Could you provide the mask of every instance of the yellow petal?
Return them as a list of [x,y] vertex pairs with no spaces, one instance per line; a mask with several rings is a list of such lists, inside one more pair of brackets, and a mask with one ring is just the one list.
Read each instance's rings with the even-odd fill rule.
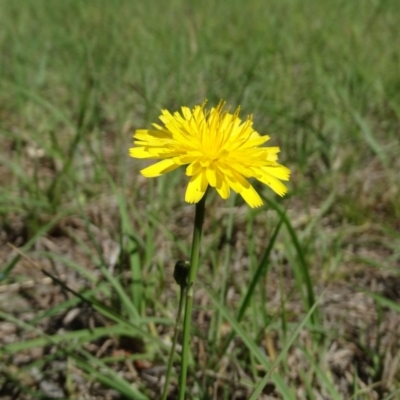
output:
[[174,158],[175,163],[182,165],[191,163],[197,159],[192,155],[190,154],[183,154],[185,155],[180,155]]
[[234,178],[227,177],[229,185],[234,190],[241,195],[248,205],[253,208],[261,206],[263,202],[261,198],[250,183],[243,177],[239,174],[235,174]]
[[146,168],[142,172],[145,177],[157,177],[187,163],[186,174],[191,177],[186,193],[186,200],[190,202],[198,202],[204,194],[208,185],[215,187],[220,196],[225,199],[229,197],[231,189],[239,193],[252,208],[262,205],[262,200],[247,179],[253,177],[272,188],[279,195],[285,194],[287,190],[282,181],[289,180],[290,170],[277,163],[279,147],[260,147],[270,138],[266,135],[262,136],[253,129],[252,114],[242,121],[239,117],[239,107],[233,114],[224,110],[225,103],[221,102],[217,107],[206,110],[204,103],[191,109],[183,107],[178,111],[172,113],[163,109],[160,117],[161,123],[153,125],[152,129],[140,129],[135,132],[133,146],[130,152],[131,157],[161,159],[162,161]]
[[184,117],[187,121],[191,119],[192,115],[190,108],[186,107],[182,107],[181,110],[182,108],[182,113]]
[[165,109],[163,110],[161,110],[162,115],[158,118],[164,123],[165,123],[174,119],[173,115],[167,110]]
[[202,168],[199,162],[197,160],[193,162],[186,168],[186,173],[188,176],[192,176],[198,174],[199,172]]
[[244,188],[240,193],[240,194],[249,206],[253,208],[260,207],[263,203],[262,199],[261,198],[251,184],[249,188]]
[[173,160],[174,159],[165,159],[144,169],[140,171],[142,175],[148,178],[152,177],[156,177],[171,171],[179,167]]
[[270,174],[266,172],[264,172],[262,176],[259,176],[255,178],[259,180],[259,181],[267,185],[280,196],[284,196],[287,192],[288,190],[286,186],[279,180]]
[[217,183],[217,173],[214,165],[212,163],[206,170],[206,175],[208,182],[212,187],[216,187]]
[[135,135],[134,133],[133,137],[138,140],[151,141],[161,139],[170,139],[172,138],[172,134],[168,131],[167,130],[160,127],[163,130],[152,130],[142,129],[136,130]]
[[233,173],[233,172],[230,167],[229,167],[224,163],[219,162],[218,165],[218,167],[222,174],[225,175],[232,177],[234,176]]
[[285,181],[289,180],[290,174],[290,170],[286,167],[276,163],[277,164],[261,168],[262,172],[262,174],[269,174],[281,180],[285,180]]
[[230,198],[229,197],[230,193],[230,189],[229,186],[227,182],[218,170],[217,173],[217,182],[216,189],[220,196],[224,199]]
[[263,149],[265,149],[267,154],[266,155],[266,160],[269,161],[276,162],[278,158],[278,153],[280,152],[280,148],[278,147],[267,147]]
[[201,172],[191,177],[190,181],[187,188],[185,196],[185,201],[189,203],[196,203],[203,197],[208,185],[205,173],[202,170]]
[[244,144],[240,147],[244,149],[246,148],[250,148],[259,146],[264,143],[268,141],[271,138],[268,136],[261,136],[257,137],[251,138],[244,143]]
[[237,162],[238,163],[233,163],[231,164],[231,168],[242,175],[247,178],[255,176],[253,170],[242,164]]
[[146,148],[142,147],[135,147],[129,149],[129,154],[131,157],[143,159],[146,158],[152,158],[155,156],[149,152]]

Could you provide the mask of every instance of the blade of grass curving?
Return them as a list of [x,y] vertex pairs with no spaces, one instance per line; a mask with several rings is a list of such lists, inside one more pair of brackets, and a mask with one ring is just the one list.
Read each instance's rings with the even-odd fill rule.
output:
[[302,348],[304,354],[308,360],[312,365],[319,379],[319,382],[325,387],[327,391],[330,395],[333,400],[340,400],[343,398],[340,394],[335,388],[333,384],[326,375],[323,370],[319,367],[318,362],[318,360],[316,363],[305,348]]
[[258,282],[265,273],[267,273],[269,266],[269,258],[274,245],[278,235],[283,222],[283,215],[280,219],[274,230],[267,247],[257,268],[251,280],[245,296],[240,304],[239,311],[237,316],[237,320],[241,321],[248,306],[249,306],[250,300],[253,295]]
[[[308,310],[312,308],[315,303],[315,295],[311,278],[309,272],[308,267],[302,247],[300,244],[298,237],[286,214],[286,212],[282,210],[278,203],[271,199],[267,197],[261,193],[261,197],[275,210],[276,210],[281,217],[287,229],[296,252],[300,269],[299,273],[301,273],[302,281],[306,288],[305,305]],[[318,330],[319,323],[318,310],[314,310],[316,311],[311,315],[310,321],[316,330]],[[292,265],[293,270],[295,274],[297,274],[296,265]],[[298,288],[302,291],[300,292],[303,293],[302,286]]]
[[[279,379],[274,378],[274,383],[276,387],[282,396],[283,400],[297,400],[295,393],[288,387],[287,382],[285,382],[280,376]],[[248,399],[254,400],[255,398],[253,399],[252,397]],[[259,399],[259,397],[256,398]]]
[[[256,360],[268,371],[272,373],[272,369],[276,366],[275,363],[271,364],[267,357],[260,350],[258,345],[254,341],[242,327],[239,323],[228,311],[220,302],[217,296],[212,293],[208,288],[202,285],[202,287],[210,298],[215,307],[216,307],[224,318],[228,321],[232,328],[241,339]],[[277,387],[282,388],[280,389],[286,393],[289,393],[287,385],[277,371],[272,374],[271,378]],[[296,399],[290,396],[286,398],[295,400]],[[311,310],[314,311],[314,308]],[[265,385],[261,389],[262,389]]]
[[[253,295],[257,285],[262,275],[267,273],[269,266],[269,258],[283,222],[284,220],[282,214],[279,222],[274,230],[267,247],[257,268],[251,280],[246,293],[241,302],[238,313],[236,319],[239,323],[243,317]],[[222,354],[224,354],[229,346],[229,345],[234,337],[234,332],[231,332],[225,342],[223,347]]]
[[283,340],[285,340],[286,342],[288,330],[288,315],[287,317],[288,311],[286,305],[287,300],[287,296],[285,286],[285,279],[283,275],[283,269],[282,265],[279,265],[278,276],[279,276],[279,280],[280,302],[279,300],[280,306],[280,322]]
[[311,383],[313,375],[313,371],[312,370],[308,371],[311,376],[311,378],[308,377],[306,372],[301,368],[299,368],[298,371],[305,388],[306,394],[308,400],[316,400],[316,398],[313,392],[312,384]]
[[249,399],[250,400],[257,400],[265,386],[272,377],[273,375],[273,370],[280,364],[284,357],[286,357],[288,352],[290,348],[301,331],[311,317],[313,313],[316,310],[318,302],[321,298],[323,294],[320,295],[318,299],[310,309],[306,315],[303,319],[297,326],[285,344],[282,350],[274,361],[270,366],[267,373],[264,377],[259,383]]
[[[291,236],[285,235],[283,239],[284,249],[285,253],[284,253],[287,259],[288,263],[291,267],[293,272],[295,287],[300,295],[301,300],[307,310],[308,306],[307,294],[305,291],[304,282],[304,278],[301,270],[298,266],[299,262],[297,253],[295,247],[293,246],[293,242]],[[280,272],[281,277],[283,277],[283,269],[281,265]],[[284,288],[284,285],[280,286]]]

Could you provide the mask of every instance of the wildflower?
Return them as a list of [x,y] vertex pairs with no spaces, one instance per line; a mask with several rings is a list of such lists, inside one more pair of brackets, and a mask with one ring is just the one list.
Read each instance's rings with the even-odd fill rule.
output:
[[281,181],[289,180],[290,170],[277,162],[279,147],[259,147],[269,140],[269,136],[262,136],[253,129],[252,114],[243,122],[239,117],[240,107],[232,114],[224,110],[225,102],[220,102],[218,106],[209,110],[205,110],[205,102],[200,106],[195,106],[192,111],[187,107],[182,107],[181,113],[176,112],[172,115],[169,111],[163,109],[160,118],[164,126],[153,124],[154,129],[138,129],[134,135],[134,147],[130,149],[130,156],[135,158],[162,159],[162,160],[142,170],[142,175],[149,178],[159,176],[171,171],[183,165],[187,165],[186,172],[190,179],[186,192],[185,200],[190,203],[197,203],[204,195],[208,186],[214,187],[223,199],[228,199],[231,189],[240,194],[250,207],[258,207],[263,204],[262,199],[247,179],[253,177],[268,186],[281,197],[288,191],[286,187]]

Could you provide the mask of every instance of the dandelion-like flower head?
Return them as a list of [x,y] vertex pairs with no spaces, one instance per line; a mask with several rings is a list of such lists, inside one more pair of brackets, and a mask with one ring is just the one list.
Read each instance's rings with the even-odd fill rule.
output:
[[240,194],[250,207],[258,207],[263,204],[262,199],[247,179],[253,177],[267,185],[281,197],[288,191],[286,187],[281,181],[289,180],[290,170],[277,162],[279,147],[259,147],[269,140],[269,136],[262,136],[253,129],[252,114],[243,122],[239,117],[240,107],[232,114],[224,110],[225,102],[220,102],[218,106],[207,111],[204,103],[200,106],[195,106],[192,111],[187,107],[182,107],[181,113],[176,112],[172,115],[169,111],[163,109],[160,118],[164,126],[153,124],[154,130],[142,129],[137,130],[134,135],[134,147],[130,149],[130,156],[135,158],[158,159],[162,160],[142,170],[142,175],[149,178],[156,177],[171,171],[183,165],[187,165],[186,172],[190,179],[186,192],[185,200],[190,203],[197,203],[204,195],[208,185],[214,187],[223,199],[228,199],[231,189]]

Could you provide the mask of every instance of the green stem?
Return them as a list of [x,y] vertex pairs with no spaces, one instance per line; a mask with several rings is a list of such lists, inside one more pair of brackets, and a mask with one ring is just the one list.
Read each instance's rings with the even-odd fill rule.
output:
[[191,318],[193,303],[193,288],[196,277],[198,265],[203,222],[204,221],[206,193],[200,201],[196,205],[196,209],[194,226],[190,262],[187,288],[186,293],[186,299],[184,315],[183,337],[182,346],[181,369],[179,384],[179,400],[185,400],[186,380],[189,354],[191,322]]

